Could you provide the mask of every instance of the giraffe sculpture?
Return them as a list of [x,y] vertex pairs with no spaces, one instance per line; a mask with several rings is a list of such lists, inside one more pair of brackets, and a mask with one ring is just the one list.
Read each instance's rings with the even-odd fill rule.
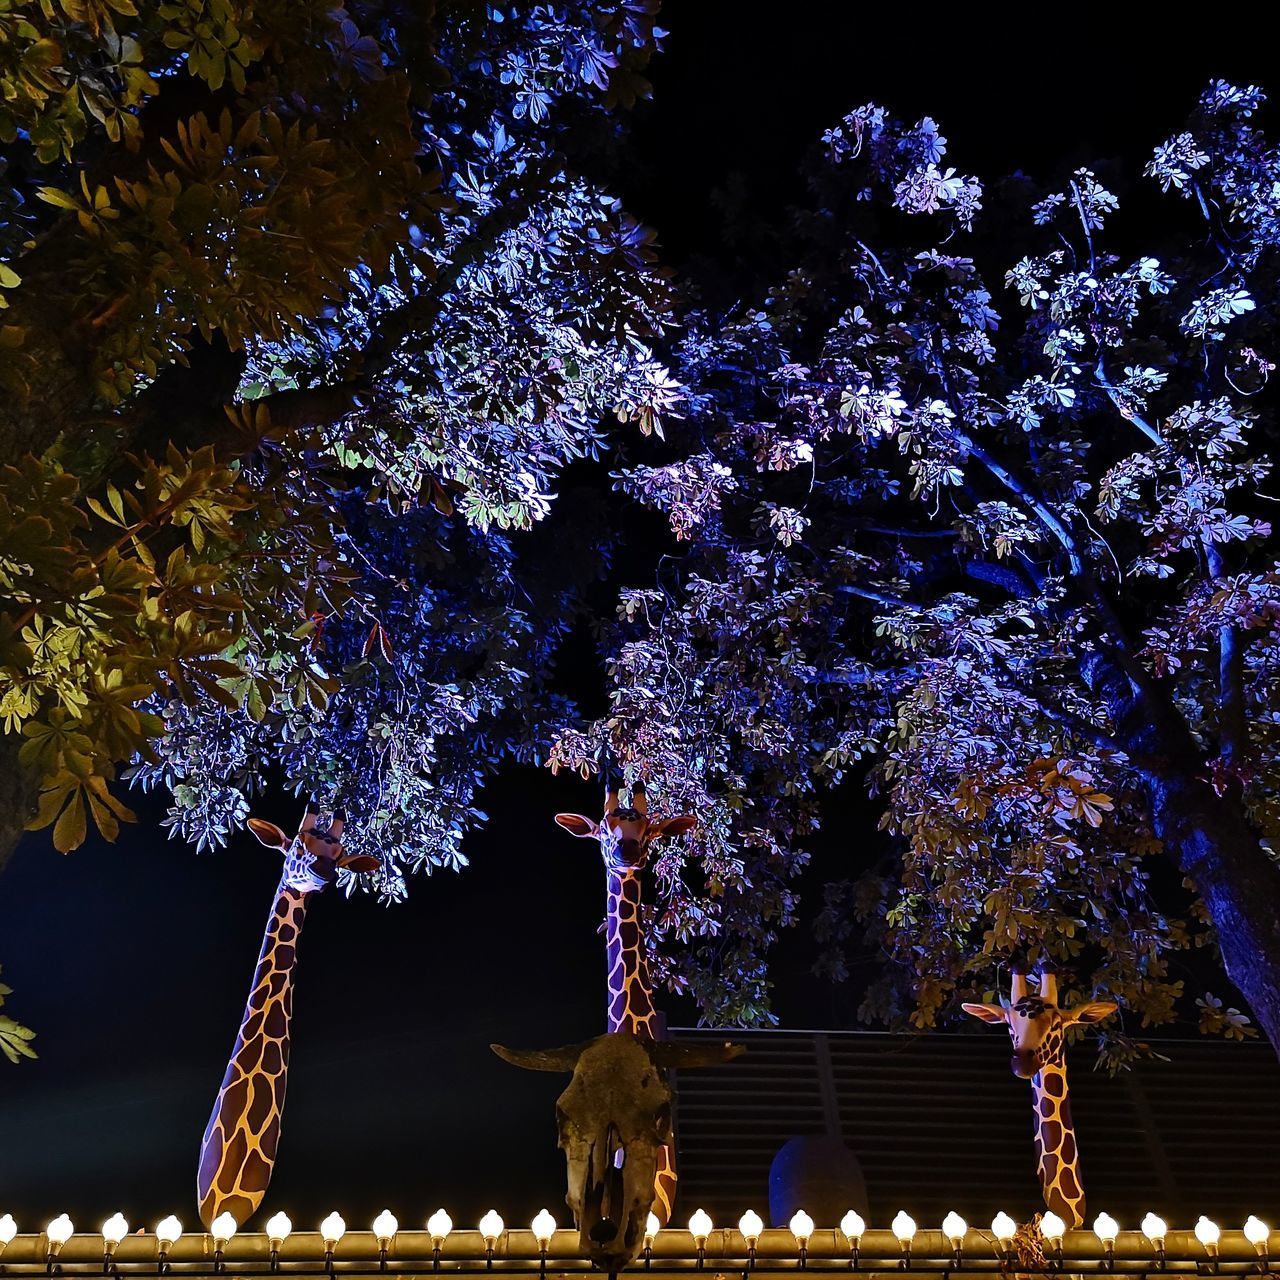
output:
[[197,1180],[200,1218],[207,1227],[225,1211],[241,1226],[260,1205],[271,1177],[279,1138],[287,1079],[293,987],[298,942],[309,899],[333,881],[339,866],[357,872],[373,871],[380,863],[374,856],[344,856],[341,844],[342,819],[337,817],[328,829],[320,828],[317,815],[309,810],[293,840],[277,825],[251,817],[247,824],[260,843],[283,852],[284,864],[238,1035],[202,1140]]
[[572,1206],[582,1249],[596,1266],[613,1277],[640,1253],[651,1211],[664,1223],[669,1221],[676,1183],[672,1129],[672,1094],[664,1074],[668,1070],[708,1066],[730,1061],[745,1051],[736,1044],[678,1044],[657,1039],[661,1029],[652,999],[640,918],[640,877],[654,839],[690,830],[696,822],[690,816],[650,822],[643,786],[636,785],[630,809],[619,806],[617,786],[607,786],[603,821],[572,814],[557,814],[556,821],[574,835],[598,840],[604,858],[607,879],[608,1031],[590,1040],[546,1050],[512,1050],[496,1044],[490,1047],[508,1063],[530,1070],[573,1073],[556,1106],[559,1145],[565,1154],[568,1178],[567,1202]]
[[[653,842],[661,837],[683,834],[695,828],[697,819],[687,815],[652,823],[647,815],[647,796],[642,782],[632,789],[631,808],[620,807],[617,784],[607,785],[603,820],[598,823],[580,814],[557,813],[555,822],[575,836],[598,840],[606,870],[606,913],[605,928],[608,977],[607,1031],[629,1034],[641,1040],[655,1041],[661,1038],[658,1016],[653,1000],[640,915],[642,896],[641,878]],[[653,1212],[664,1226],[671,1219],[677,1181],[673,1142],[669,1141],[659,1150]]]
[[1057,1003],[1057,976],[1041,971],[1035,992],[1029,992],[1026,974],[1014,972],[1009,1004],[963,1003],[963,1010],[989,1023],[1006,1023],[1013,1045],[1011,1064],[1014,1075],[1031,1080],[1038,1173],[1045,1205],[1064,1220],[1069,1229],[1084,1223],[1085,1199],[1075,1130],[1072,1122],[1065,1061],[1065,1028],[1074,1023],[1095,1023],[1111,1015],[1118,1007],[1113,1001],[1097,1001],[1062,1010]]

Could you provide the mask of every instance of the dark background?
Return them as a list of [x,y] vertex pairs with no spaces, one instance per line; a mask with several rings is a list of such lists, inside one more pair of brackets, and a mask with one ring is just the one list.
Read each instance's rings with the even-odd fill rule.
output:
[[[596,788],[524,769],[502,776],[485,799],[491,826],[469,840],[473,869],[416,883],[409,904],[389,910],[330,894],[314,902],[303,941],[285,1132],[268,1207],[285,1208],[302,1227],[336,1206],[357,1226],[386,1202],[407,1225],[443,1203],[464,1226],[493,1204],[515,1223],[545,1204],[562,1217],[563,1175],[550,1108],[559,1080],[517,1072],[488,1053],[490,1040],[533,1046],[580,1039],[603,1028],[602,873],[595,849],[555,831],[549,819],[558,808],[597,809]],[[874,6],[797,0],[785,5],[683,0],[665,7],[670,49],[654,66],[655,102],[640,109],[619,183],[631,209],[659,230],[666,258],[676,266],[706,260],[757,268],[769,245],[724,235],[722,209],[768,224],[800,193],[797,164],[823,128],[856,104],[874,99],[907,116],[934,115],[953,144],[949,163],[989,178],[1019,167],[1038,177],[1101,155],[1140,165],[1150,147],[1174,131],[1209,78],[1274,81],[1272,45],[1259,32],[1260,6],[1201,12],[1195,24],[1166,7],[1122,19],[1122,6]],[[94,842],[66,859],[51,851],[46,833],[30,838],[0,881],[0,957],[14,1015],[38,1030],[39,1061],[0,1066],[0,1206],[29,1231],[64,1209],[86,1228],[118,1208],[147,1225],[172,1210],[193,1223],[196,1149],[237,1025],[279,868],[277,858],[243,836],[227,852],[201,857],[162,838],[153,804],[112,848]],[[798,933],[780,949],[778,1014],[789,1027],[846,1022],[850,997],[809,981],[810,942]],[[854,858],[875,839],[872,815],[862,835],[827,856]],[[296,820],[296,802],[284,797],[260,809],[285,826]],[[690,1012],[668,1005],[674,1024]]]

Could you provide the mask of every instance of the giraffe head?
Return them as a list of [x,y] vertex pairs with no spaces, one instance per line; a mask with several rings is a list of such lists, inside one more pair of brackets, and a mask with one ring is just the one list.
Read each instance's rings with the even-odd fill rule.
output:
[[683,834],[697,826],[697,818],[686,815],[655,822],[648,818],[646,792],[642,782],[637,782],[632,790],[631,807],[622,807],[619,802],[619,789],[616,783],[606,785],[603,819],[599,823],[580,814],[562,813],[555,815],[555,822],[575,836],[596,839],[600,845],[607,869],[615,871],[642,870],[646,864],[652,843],[661,837]]
[[641,1039],[615,1031],[578,1044],[543,1051],[514,1051],[495,1044],[490,1048],[507,1062],[530,1070],[572,1073],[572,1079],[556,1103],[559,1145],[566,1155],[568,1178],[566,1202],[572,1207],[582,1249],[600,1269],[613,1274],[635,1259],[642,1247],[648,1215],[653,1207],[659,1154],[672,1138],[672,1095],[663,1070],[716,1065],[742,1055],[744,1046],[732,1044],[681,1044]]
[[339,867],[359,873],[377,870],[381,860],[370,855],[344,855],[341,840],[344,819],[338,815],[328,828],[320,826],[318,813],[308,810],[296,835],[291,840],[277,824],[250,817],[247,824],[254,836],[264,845],[281,850],[285,859],[284,879],[289,886],[303,892],[317,892],[333,882]]
[[968,1013],[990,1023],[1006,1023],[1013,1045],[1011,1067],[1016,1076],[1029,1079],[1047,1066],[1062,1066],[1065,1059],[1065,1028],[1074,1023],[1095,1023],[1111,1015],[1118,1007],[1113,1001],[1098,1001],[1063,1009],[1057,1004],[1057,987],[1055,974],[1043,973],[1039,976],[1036,992],[1028,992],[1027,975],[1015,972],[1012,978],[1010,1001],[1006,1004],[963,1003],[962,1008]]

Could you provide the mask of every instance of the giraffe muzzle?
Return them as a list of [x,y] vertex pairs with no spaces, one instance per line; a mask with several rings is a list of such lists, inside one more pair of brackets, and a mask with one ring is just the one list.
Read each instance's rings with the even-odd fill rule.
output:
[[1014,1050],[1010,1061],[1013,1074],[1017,1077],[1023,1079],[1031,1079],[1039,1069],[1039,1063],[1035,1050],[1025,1049]]

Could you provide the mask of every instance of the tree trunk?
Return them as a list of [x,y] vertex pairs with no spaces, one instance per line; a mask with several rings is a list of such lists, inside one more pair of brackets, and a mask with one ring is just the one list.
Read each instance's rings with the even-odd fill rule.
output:
[[1280,1057],[1280,870],[1266,857],[1257,834],[1246,817],[1238,792],[1220,796],[1206,780],[1208,767],[1186,723],[1171,701],[1152,685],[1140,692],[1113,661],[1094,653],[1081,667],[1088,686],[1106,701],[1116,736],[1143,774],[1155,831],[1168,854],[1199,891],[1214,927],[1227,976],[1241,992],[1264,1033]]
[[1247,1001],[1260,1027],[1280,1055],[1280,871],[1267,857],[1237,798],[1218,795],[1206,781],[1185,778],[1152,778],[1148,785],[1155,831],[1168,852],[1200,892],[1216,932],[1226,972]]

